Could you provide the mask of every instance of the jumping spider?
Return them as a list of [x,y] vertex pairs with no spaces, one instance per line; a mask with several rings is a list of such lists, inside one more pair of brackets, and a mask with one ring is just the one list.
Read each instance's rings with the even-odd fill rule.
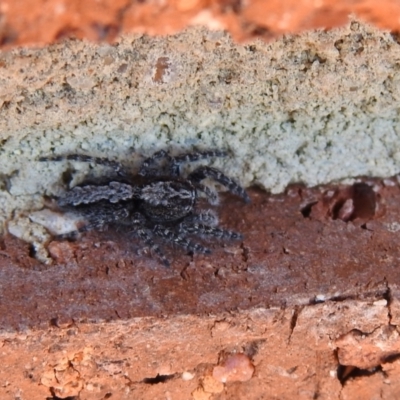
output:
[[225,157],[227,153],[219,150],[199,151],[183,154],[173,157],[169,153],[162,149],[143,161],[136,176],[132,174],[121,163],[104,158],[76,154],[42,157],[39,161],[61,161],[65,160],[97,164],[111,168],[114,174],[113,178],[105,176],[95,183],[85,182],[69,190],[56,201],[61,210],[75,213],[83,218],[85,224],[67,236],[91,230],[103,230],[110,226],[118,227],[123,226],[128,227],[133,235],[139,237],[157,256],[165,266],[170,266],[169,261],[154,240],[155,236],[162,239],[166,242],[177,245],[191,252],[198,253],[211,253],[208,248],[189,239],[188,236],[196,235],[221,239],[238,239],[242,237],[239,233],[219,228],[217,216],[211,209],[199,210],[199,193],[203,193],[210,204],[217,204],[219,194],[201,183],[205,178],[209,178],[226,187],[230,192],[243,198],[246,203],[250,201],[248,193],[233,180],[214,168],[207,166],[200,166],[186,176],[182,176],[181,171],[182,164],[215,157]]

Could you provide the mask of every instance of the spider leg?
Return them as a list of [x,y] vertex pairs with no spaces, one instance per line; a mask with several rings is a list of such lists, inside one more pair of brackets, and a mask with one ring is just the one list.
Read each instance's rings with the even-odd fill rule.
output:
[[78,237],[80,232],[80,229],[76,229],[78,230],[71,231],[66,233],[54,235],[53,238],[53,239],[58,241],[69,240],[73,241],[77,240]]
[[161,159],[167,159],[168,162],[172,161],[171,160],[171,156],[164,150],[160,150],[152,155],[152,156],[145,159],[142,164],[139,170],[138,174],[141,176],[146,176],[151,175],[151,166],[157,161]]
[[38,161],[42,162],[46,162],[50,161],[54,162],[58,162],[66,160],[69,161],[75,161],[79,162],[92,163],[100,165],[111,168],[120,176],[126,176],[129,174],[125,170],[123,165],[119,162],[110,160],[106,158],[98,157],[94,157],[86,155],[80,154],[72,154],[68,155],[48,156],[39,157]]
[[77,229],[63,234],[56,235],[55,234],[54,239],[59,240],[76,240],[79,236],[80,233],[88,232],[92,230],[97,230],[101,231],[105,229],[106,226],[103,224],[90,223],[86,223],[86,224],[82,226]]
[[191,251],[195,253],[199,253],[210,254],[211,252],[209,249],[184,237],[165,227],[158,225],[156,225],[153,229],[154,234],[164,239],[168,242],[173,243],[187,250]]
[[181,223],[180,228],[180,232],[191,234],[197,234],[214,237],[219,239],[238,240],[242,239],[242,235],[236,232],[227,230],[213,226],[206,225],[201,223],[187,224],[189,223]]
[[83,216],[83,217],[93,229],[101,229],[106,226],[111,224],[120,223],[124,221],[128,220],[129,216],[130,210],[131,205],[122,203],[112,204],[106,201],[102,201],[87,205],[82,205],[75,207],[71,208],[71,211],[75,212]]
[[198,212],[193,213],[192,215],[186,217],[184,223],[185,223],[189,224],[198,223],[210,226],[217,226],[218,224],[218,217],[215,211],[214,211],[210,209],[205,209],[207,210],[202,210]]
[[107,202],[100,202],[89,205],[82,205],[75,207],[66,207],[65,209],[78,215],[81,215],[84,222],[82,226],[73,231],[63,234],[54,236],[58,240],[74,238],[80,233],[86,232],[92,230],[97,230],[101,231],[106,229],[110,225],[118,223],[123,224],[129,217],[129,207],[123,204],[112,205]]
[[180,170],[181,164],[191,162],[195,162],[199,160],[215,157],[224,157],[228,154],[226,151],[216,150],[207,150],[203,151],[196,151],[188,153],[185,153],[181,155],[171,158],[171,162],[170,171],[171,176],[180,176]]
[[170,267],[170,263],[169,261],[161,250],[159,246],[153,241],[151,233],[146,229],[142,228],[143,229],[139,229],[135,232],[142,241],[149,247],[151,252],[156,254],[161,261],[166,267]]
[[135,227],[134,233],[149,247],[151,252],[157,255],[160,260],[166,267],[170,267],[170,263],[158,245],[153,241],[152,236],[153,236],[151,231],[145,228],[146,219],[141,213],[135,212],[130,219],[131,225]]
[[206,178],[211,178],[226,187],[230,192],[243,198],[246,203],[250,203],[250,199],[248,195],[245,190],[232,179],[223,174],[222,172],[214,168],[206,166],[201,166],[188,175],[188,179],[195,183],[199,183]]
[[208,201],[211,205],[218,205],[219,201],[219,199],[218,195],[215,191],[204,185],[200,183],[194,182],[193,182],[196,189],[204,193],[205,194]]
[[139,175],[143,176],[147,176],[152,174],[152,167],[157,161],[165,158],[169,166],[168,174],[171,176],[176,177],[180,176],[180,168],[181,164],[188,162],[194,162],[203,159],[214,157],[223,157],[227,155],[227,152],[218,150],[213,150],[199,151],[187,153],[182,154],[175,157],[171,157],[166,150],[160,150],[144,160],[139,170]]

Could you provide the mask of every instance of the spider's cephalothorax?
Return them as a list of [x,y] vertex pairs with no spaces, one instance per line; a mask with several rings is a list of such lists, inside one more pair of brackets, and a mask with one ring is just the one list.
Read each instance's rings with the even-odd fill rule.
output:
[[192,162],[213,157],[222,157],[227,155],[222,151],[199,151],[171,157],[166,151],[162,150],[143,161],[137,174],[131,174],[121,163],[102,158],[73,154],[64,156],[42,157],[39,161],[61,161],[66,160],[92,163],[109,167],[114,171],[114,178],[105,177],[99,180],[103,183],[84,183],[74,187],[57,200],[59,206],[62,210],[71,211],[83,217],[84,223],[79,232],[95,229],[103,230],[110,226],[125,226],[130,228],[132,233],[144,241],[166,266],[170,263],[153,239],[159,238],[182,247],[191,252],[210,253],[209,249],[188,238],[193,235],[223,239],[241,239],[241,234],[217,227],[218,219],[212,210],[199,208],[199,193],[203,193],[210,203],[215,205],[218,199],[217,193],[201,182],[206,178],[210,178],[226,187],[229,191],[249,202],[249,198],[245,190],[234,181],[215,168],[204,166],[199,167],[184,177],[181,173],[181,165],[186,162]]
[[142,188],[140,196],[141,201],[140,208],[144,215],[145,214],[147,218],[155,222],[173,222],[185,217],[192,211],[196,201],[196,188],[189,182],[174,180],[167,181],[158,181],[147,184]]

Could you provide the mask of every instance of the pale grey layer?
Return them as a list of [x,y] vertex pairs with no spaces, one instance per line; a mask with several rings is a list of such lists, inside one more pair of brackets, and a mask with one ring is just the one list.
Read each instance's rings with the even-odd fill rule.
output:
[[170,37],[126,36],[113,45],[90,43],[72,40],[43,49],[24,49],[0,54],[0,223],[21,211],[41,208],[43,203],[42,195],[59,193],[63,190],[61,175],[68,165],[83,173],[89,168],[81,163],[43,163],[35,161],[41,155],[80,153],[108,157],[133,164],[136,153],[149,155],[159,148],[189,149],[194,147],[228,149],[235,157],[219,160],[214,164],[246,186],[256,184],[273,192],[281,192],[291,181],[314,185],[359,175],[390,176],[400,171],[400,46],[390,34],[354,21],[346,27],[328,32],[316,31],[296,36],[286,36],[272,43],[255,42],[244,45],[235,45],[226,33],[197,28]]

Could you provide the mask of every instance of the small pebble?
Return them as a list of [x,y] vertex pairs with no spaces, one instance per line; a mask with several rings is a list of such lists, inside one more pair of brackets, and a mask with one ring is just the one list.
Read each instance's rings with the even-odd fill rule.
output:
[[216,380],[213,376],[207,375],[203,378],[202,383],[202,385],[205,392],[212,393],[222,393],[224,389],[224,386],[222,382],[221,384],[221,381]]
[[214,367],[213,372],[213,376],[216,380],[224,383],[229,382],[237,381],[242,382],[247,381],[251,379],[254,372],[254,367],[251,362],[249,358],[244,354],[235,354],[228,356],[222,365]]
[[193,379],[195,375],[189,372],[186,371],[182,373],[182,376],[181,376],[184,381],[189,381]]

